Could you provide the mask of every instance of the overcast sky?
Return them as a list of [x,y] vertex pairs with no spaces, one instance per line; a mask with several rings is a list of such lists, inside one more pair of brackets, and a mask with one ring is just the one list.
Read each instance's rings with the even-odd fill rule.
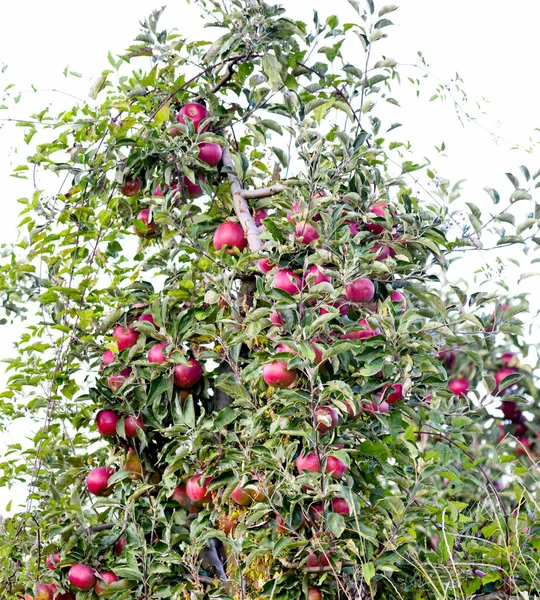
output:
[[[460,126],[450,105],[426,102],[437,84],[433,81],[423,83],[421,100],[415,100],[411,87],[399,96],[403,107],[397,119],[407,125],[402,134],[412,140],[420,158],[425,154],[434,155],[433,146],[445,141],[447,158],[439,160],[438,165],[443,174],[454,180],[468,179],[464,189],[467,199],[479,204],[490,202],[482,187],[496,187],[504,196],[513,191],[503,172],[517,171],[519,164],[527,164],[532,172],[539,168],[538,153],[531,155],[525,152],[531,139],[538,140],[538,91],[537,70],[539,49],[537,28],[540,21],[540,2],[536,0],[518,0],[512,4],[498,0],[394,0],[402,7],[390,16],[397,26],[388,30],[389,39],[384,41],[386,54],[403,64],[417,63],[417,51],[421,50],[434,74],[445,82],[458,71],[469,97],[468,110],[479,116],[481,125]],[[64,0],[3,2],[0,10],[3,26],[0,38],[0,66],[7,63],[8,69],[0,79],[1,87],[13,82],[18,90],[28,90],[31,83],[41,89],[56,89],[84,98],[92,81],[108,66],[107,52],[120,53],[138,33],[138,22],[153,9],[165,4],[167,0],[94,0],[91,4]],[[17,199],[32,192],[29,184],[10,178],[10,168],[21,163],[28,152],[21,139],[21,130],[6,123],[0,130],[0,179],[2,186],[2,229],[0,241],[16,241]],[[342,22],[352,21],[355,15],[347,0],[284,0],[283,4],[294,19],[311,20],[313,8],[318,10],[322,20],[330,14],[337,14]],[[182,0],[175,0],[166,11],[163,22],[169,28],[176,27],[184,34],[205,37],[200,20],[194,18],[195,11]],[[50,103],[53,114],[74,100],[55,92],[25,93],[18,110],[29,113]],[[19,337],[22,327],[1,326],[0,358],[11,355],[13,341]],[[24,433],[21,427],[0,435],[0,444],[18,438]],[[71,70],[81,73],[82,78],[67,78],[62,74],[68,64]],[[521,150],[511,150],[511,143],[495,139],[486,129],[519,146]],[[24,491],[16,488],[11,492],[16,501],[23,499]],[[402,74],[417,77],[420,72],[402,67]],[[2,492],[0,499],[0,514],[7,500]],[[474,103],[483,99],[482,104],[483,116]]]

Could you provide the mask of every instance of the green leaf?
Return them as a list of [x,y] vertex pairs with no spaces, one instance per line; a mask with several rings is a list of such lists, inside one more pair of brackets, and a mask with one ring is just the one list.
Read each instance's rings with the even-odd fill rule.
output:
[[375,566],[373,562],[367,562],[369,563],[364,563],[362,566],[362,573],[365,580],[368,586],[375,575]]
[[272,147],[272,149],[274,153],[278,158],[281,164],[285,167],[287,167],[289,163],[288,156],[286,152],[280,148],[276,147]]
[[389,4],[382,7],[379,11],[378,16],[381,17],[386,14],[393,12],[399,8],[398,6],[393,4]]
[[281,71],[282,73],[282,67],[276,56],[273,54],[268,52],[264,54],[262,64],[264,73],[267,77],[269,82],[274,90],[281,86],[282,82]]

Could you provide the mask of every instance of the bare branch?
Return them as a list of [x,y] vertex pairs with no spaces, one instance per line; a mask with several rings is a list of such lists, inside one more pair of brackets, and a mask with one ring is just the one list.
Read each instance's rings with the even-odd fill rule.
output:
[[241,194],[244,199],[255,199],[268,197],[276,195],[283,192],[286,187],[280,184],[276,184],[271,186],[252,190],[244,190]]

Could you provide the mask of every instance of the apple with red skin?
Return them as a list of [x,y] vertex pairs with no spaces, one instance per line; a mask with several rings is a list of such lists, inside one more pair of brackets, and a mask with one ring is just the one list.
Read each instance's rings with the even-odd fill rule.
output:
[[302,287],[302,282],[301,278],[290,270],[286,269],[279,269],[274,278],[273,285],[274,288],[283,290],[291,295],[294,295],[299,292]]
[[318,407],[315,411],[315,418],[316,428],[319,433],[323,435],[337,426],[339,422],[339,418],[338,414],[335,409],[329,406]]
[[174,384],[182,390],[188,390],[196,384],[202,377],[202,368],[198,361],[191,357],[188,361],[188,365],[180,364],[177,365],[174,370]]
[[499,393],[499,387],[502,382],[505,378],[518,372],[512,368],[502,368],[495,372],[494,376],[496,384],[496,393]]
[[238,223],[230,221],[226,221],[218,226],[214,233],[213,240],[214,248],[218,251],[224,249],[227,254],[233,255],[240,251],[244,250],[247,246],[247,241],[242,226]]
[[220,162],[222,158],[223,149],[220,145],[213,143],[203,142],[198,145],[199,148],[198,155],[199,160],[206,163],[211,167],[217,166]]
[[[385,209],[389,205],[385,202],[381,202],[373,205],[369,210],[370,213],[372,213],[378,217],[385,218]],[[384,226],[379,223],[372,221],[367,221],[366,227],[369,231],[375,235],[378,235],[384,231]]]
[[115,355],[112,351],[108,350],[103,353],[101,360],[102,362],[102,367],[107,366],[112,363],[115,359]]
[[51,570],[56,570],[58,566],[58,565],[61,561],[61,557],[60,552],[56,551],[46,556],[45,560],[47,568]]
[[108,383],[108,387],[114,392],[122,386],[125,381],[131,374],[131,368],[126,368],[118,373],[114,374],[109,377],[107,381]]
[[256,226],[259,227],[262,225],[262,221],[268,217],[268,212],[264,209],[257,209],[253,214],[253,220]]
[[305,566],[313,568],[318,567],[326,567],[330,565],[329,560],[327,554],[317,555],[311,551],[309,551],[309,555]]
[[382,396],[388,404],[395,404],[403,399],[403,386],[400,384],[387,384],[383,389]]
[[449,381],[448,384],[448,389],[455,395],[463,397],[466,397],[470,384],[469,380],[465,378],[457,378]]
[[313,265],[308,268],[306,275],[306,279],[310,284],[315,285],[325,282],[331,283],[331,278],[323,274],[318,265]]
[[321,591],[318,589],[313,587],[309,587],[308,590],[307,596],[307,600],[322,600],[323,597]]
[[200,486],[199,481],[200,479],[204,478],[204,474],[198,474],[189,478],[186,484],[186,492],[188,496],[192,501],[197,502],[201,502],[203,503],[208,502],[211,498],[210,494],[208,490],[208,486],[213,479],[210,477],[206,477],[204,485]]
[[297,470],[301,473],[304,471],[317,472],[321,472],[321,464],[318,456],[315,452],[311,452],[305,455],[301,453],[296,460],[296,466]]
[[371,248],[369,252],[376,254],[375,261],[383,261],[390,257],[394,257],[396,253],[391,247],[386,245],[382,245],[376,242]]
[[385,401],[377,403],[375,402],[364,405],[364,409],[366,413],[371,415],[377,412],[382,413],[389,413],[389,404]]
[[125,546],[127,542],[127,538],[123,537],[115,543],[114,550],[115,548],[115,554],[120,557],[122,553]]
[[119,325],[117,325],[113,331],[112,336],[117,342],[118,350],[121,351],[133,347],[136,343],[139,336],[139,333],[133,329]]
[[[203,195],[203,190],[201,186],[193,182],[186,177],[182,178],[183,185],[187,194],[188,198],[193,199],[197,198]],[[200,180],[204,182],[204,178],[201,177]]]
[[35,588],[35,600],[53,600],[53,590],[50,584],[38,583]]
[[346,463],[337,457],[333,456],[328,456],[326,460],[326,467],[325,472],[334,478],[338,479],[342,477],[346,471],[347,467]]
[[243,488],[238,484],[231,493],[229,497],[241,506],[248,506],[252,503],[253,499],[251,495]]
[[141,221],[143,225],[138,224],[134,224],[133,229],[135,233],[138,237],[144,238],[152,236],[156,232],[157,228],[157,224],[152,220],[151,221],[152,216],[150,208],[145,208],[140,211],[136,216],[136,220]]
[[72,592],[68,591],[69,592],[62,593],[58,593],[54,596],[54,600],[76,600],[75,596]]
[[148,351],[147,360],[151,363],[162,363],[167,361],[167,357],[165,355],[163,351],[168,345],[167,343],[159,343],[154,346]]
[[508,353],[504,353],[501,357],[501,359],[505,367],[509,367],[511,364],[515,362],[516,358],[515,354],[511,352],[506,352]]
[[358,418],[363,412],[363,405],[359,404],[357,407],[355,403],[354,403],[350,401],[345,401],[344,404],[349,418],[354,419]]
[[208,129],[209,125],[205,125],[199,132],[199,126],[202,121],[210,116],[209,111],[202,105],[198,103],[190,103],[185,105],[180,109],[175,118],[175,121],[182,124],[186,125],[186,119],[190,119],[192,121],[194,130],[197,133],[203,133]]
[[275,362],[266,363],[263,367],[262,371],[264,380],[267,385],[276,388],[286,388],[291,386],[296,381],[297,375],[296,369],[288,369],[286,363],[279,361],[273,361]]
[[137,429],[139,428],[144,431],[145,427],[141,416],[139,415],[136,417],[130,415],[125,418],[124,423],[124,430],[127,437],[137,437]]
[[337,497],[332,499],[332,510],[333,512],[347,517],[350,513],[350,509],[348,504],[345,499]]
[[397,305],[398,309],[399,307],[402,313],[405,311],[407,305],[405,296],[400,292],[398,291],[393,291],[390,297],[390,299],[392,303]]
[[186,486],[180,483],[174,490],[171,499],[177,502],[181,506],[185,508],[189,508],[191,506],[192,502],[189,496],[188,497]]
[[132,180],[127,179],[120,191],[124,196],[131,197],[135,196],[140,190],[140,182],[138,179]]
[[86,480],[88,491],[97,496],[104,496],[109,492],[108,487],[108,483],[109,479],[114,472],[112,468],[108,467],[99,467],[92,470],[88,475]]
[[528,455],[532,445],[530,441],[525,435],[522,435],[517,438],[516,447],[516,453],[519,455]]
[[505,418],[507,419],[514,420],[518,418],[521,414],[517,405],[515,401],[503,401],[501,404],[501,409]]
[[138,321],[147,322],[157,328],[155,321],[152,315],[150,314],[143,314],[139,317]]
[[[329,302],[328,305],[339,309],[339,314],[343,316],[347,315],[349,311],[349,305],[346,297],[342,296],[337,301],[333,302]],[[324,308],[320,308],[320,315],[326,314],[330,311]]]
[[114,572],[110,571],[109,571],[99,573],[101,580],[97,579],[94,589],[96,594],[99,595],[112,583],[119,581],[118,576]]
[[382,333],[380,328],[373,329],[370,325],[366,319],[362,319],[358,322],[361,328],[347,333],[342,335],[342,339],[365,339],[373,337]]
[[91,589],[95,586],[96,580],[94,573],[94,569],[88,566],[81,564],[74,564],[68,572],[68,578],[72,586],[78,589],[78,590],[87,591]]
[[105,437],[111,437],[116,435],[116,425],[119,419],[118,415],[115,411],[109,410],[102,410],[97,413],[95,420],[97,429],[100,434]]
[[307,245],[316,240],[320,237],[318,230],[312,225],[308,223],[305,222],[301,223],[297,223],[295,226],[295,232],[297,240],[302,243]]
[[506,437],[505,428],[502,424],[499,424],[498,427],[499,434],[498,437],[498,443],[501,443],[504,439]]
[[270,313],[269,318],[271,322],[274,326],[279,327],[285,324],[285,320],[281,314],[274,309]]
[[262,258],[258,260],[257,264],[260,271],[265,274],[269,273],[275,266],[275,265],[270,263],[270,259],[268,258]]
[[375,287],[372,281],[367,278],[361,278],[346,285],[345,290],[347,298],[353,302],[367,303],[373,299],[375,292]]
[[323,504],[314,504],[310,507],[311,517],[311,521],[314,523],[319,523],[324,514],[324,509]]

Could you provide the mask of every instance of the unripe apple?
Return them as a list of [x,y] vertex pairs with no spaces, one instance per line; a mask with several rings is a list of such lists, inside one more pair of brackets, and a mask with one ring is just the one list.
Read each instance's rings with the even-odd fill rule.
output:
[[233,255],[240,251],[244,250],[247,246],[247,241],[242,226],[238,223],[230,221],[226,221],[218,226],[214,233],[213,240],[214,247],[217,251],[224,249],[226,253]]
[[61,557],[60,552],[56,551],[46,556],[46,560],[45,558],[46,566],[51,570],[56,570],[56,569],[58,565],[61,561]]
[[180,483],[174,490],[171,499],[177,502],[181,506],[185,508],[189,508],[191,506],[192,502],[190,498],[187,493],[186,486]]
[[108,487],[108,481],[114,471],[109,467],[99,467],[92,470],[88,475],[86,480],[88,491],[94,495],[101,496],[105,495],[109,492]]
[[[188,198],[193,199],[200,197],[203,193],[203,190],[201,186],[193,182],[186,177],[183,177],[183,184],[188,196]],[[204,178],[200,178],[201,181],[204,181]]]
[[94,569],[88,566],[81,564],[74,564],[68,572],[68,578],[71,584],[74,587],[80,590],[87,591],[93,588],[96,582],[96,578],[94,574]]
[[100,572],[99,574],[102,580],[98,579],[95,584],[95,594],[100,595],[111,583],[119,581],[119,579],[114,572],[110,571]]
[[211,498],[210,494],[208,490],[208,486],[213,478],[207,476],[205,482],[202,486],[199,484],[199,480],[204,477],[202,474],[197,474],[188,479],[186,486],[186,492],[190,499],[196,502],[200,502],[207,503]]
[[375,287],[372,281],[367,278],[361,278],[346,285],[345,289],[347,298],[351,301],[364,303],[369,302],[373,299],[375,291]]
[[270,263],[270,259],[268,258],[263,258],[258,260],[257,264],[260,271],[265,274],[270,272],[275,266],[275,265]]
[[157,327],[154,319],[152,315],[150,314],[142,314],[138,319],[138,321],[148,322],[149,323],[155,327]]
[[315,411],[315,419],[316,427],[317,431],[323,435],[329,431],[337,426],[339,422],[339,417],[337,412],[332,407],[328,406],[324,406],[322,407],[318,407]]
[[280,289],[292,295],[293,295],[299,292],[302,286],[301,278],[290,270],[284,269],[280,269],[276,274],[274,278],[273,287],[277,289]]
[[120,191],[124,196],[130,197],[135,196],[139,192],[140,188],[140,182],[138,179],[132,180],[127,179]]
[[321,591],[318,589],[313,587],[309,587],[308,590],[307,596],[307,600],[322,600],[323,597]]
[[202,369],[200,364],[193,358],[188,359],[188,365],[180,364],[177,365],[174,370],[174,382],[176,386],[183,390],[188,390],[200,380],[202,376]]
[[141,221],[144,225],[136,224],[133,225],[133,230],[137,236],[143,238],[152,236],[156,232],[157,228],[157,224],[152,220],[152,214],[150,208],[145,208],[140,211],[136,216],[136,220]]
[[35,588],[35,600],[53,600],[53,590],[50,584],[38,583]]
[[296,460],[296,466],[297,470],[301,473],[304,471],[316,472],[320,472],[321,468],[320,460],[318,456],[315,452],[311,452],[306,455],[300,454]]
[[262,225],[262,221],[268,217],[268,212],[264,209],[257,209],[253,214],[253,220],[256,226],[259,227]]
[[124,423],[124,430],[127,437],[137,437],[137,429],[139,428],[144,431],[145,427],[141,416],[140,415],[136,417],[130,415],[125,418]]
[[223,151],[222,147],[220,145],[213,143],[203,142],[198,145],[199,147],[198,158],[202,161],[213,167],[217,166],[221,160]]
[[136,344],[139,334],[138,332],[133,329],[128,328],[121,325],[118,325],[114,328],[112,336],[117,342],[118,350],[121,351],[132,347]]
[[453,379],[449,381],[448,385],[448,389],[454,394],[462,397],[466,397],[470,384],[469,380],[465,378],[456,378],[458,379]]
[[350,514],[350,509],[348,504],[345,499],[337,497],[332,499],[332,511],[335,513],[346,516]]
[[239,485],[237,485],[231,493],[229,497],[238,504],[242,506],[248,506],[252,503],[253,499],[250,494]]
[[306,222],[296,223],[295,232],[297,240],[304,244],[309,244],[319,238],[320,234],[314,226]]
[[125,536],[116,542],[114,549],[115,549],[115,554],[120,557],[122,553],[125,546],[127,542],[127,539]]
[[[385,208],[389,205],[385,202],[381,202],[373,205],[369,210],[369,212],[374,214],[378,217],[385,217]],[[369,231],[375,235],[381,234],[384,230],[384,226],[380,224],[373,221],[368,221],[366,227]]]
[[153,363],[161,363],[166,362],[167,358],[163,351],[168,345],[167,343],[158,343],[149,350],[147,357],[148,362]]
[[338,479],[342,477],[346,471],[347,467],[346,463],[337,457],[332,456],[328,456],[326,460],[326,467],[325,472],[334,478]]
[[387,384],[383,389],[382,396],[388,404],[394,404],[398,402],[403,399],[403,386],[400,384]]
[[113,352],[109,350],[105,351],[101,358],[103,366],[107,366],[112,363],[115,359],[115,356]]
[[308,269],[306,275],[306,279],[310,285],[316,285],[325,282],[331,282],[331,278],[323,274],[318,265],[311,265]]
[[97,429],[100,434],[105,437],[111,437],[116,435],[116,425],[119,419],[118,415],[115,411],[109,410],[102,410],[97,413],[95,420]]
[[286,363],[279,361],[264,364],[262,371],[264,380],[269,386],[280,388],[285,388],[290,386],[295,382],[297,375],[296,369],[288,369]]
[[130,376],[131,372],[131,368],[126,368],[118,373],[111,375],[108,379],[108,387],[114,392],[123,385],[126,379]]
[[281,326],[285,324],[285,320],[281,314],[274,309],[270,313],[269,318],[272,324],[277,327]]
[[[190,103],[185,105],[180,109],[175,118],[175,121],[182,124],[186,125],[186,119],[190,119],[193,124],[194,131],[199,133],[199,125],[201,121],[209,117],[211,115],[204,106],[198,103]],[[207,123],[200,131],[201,134],[208,129],[209,125]]]

